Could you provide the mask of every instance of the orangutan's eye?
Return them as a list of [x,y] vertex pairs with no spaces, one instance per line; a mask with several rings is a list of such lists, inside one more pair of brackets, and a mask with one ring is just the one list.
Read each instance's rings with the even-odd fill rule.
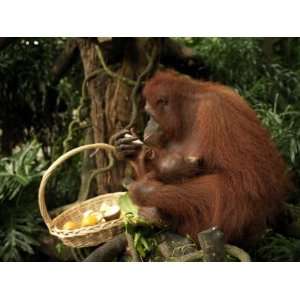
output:
[[158,105],[165,106],[168,104],[168,100],[167,100],[164,98],[159,98],[157,102]]

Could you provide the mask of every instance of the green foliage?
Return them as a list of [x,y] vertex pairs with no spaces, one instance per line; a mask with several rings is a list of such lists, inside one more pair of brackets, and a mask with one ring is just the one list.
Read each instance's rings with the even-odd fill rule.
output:
[[[53,81],[53,74],[52,70],[57,59],[63,49],[66,38],[25,38],[19,39],[0,52],[0,103],[1,107],[0,114],[0,151],[9,155],[14,146],[32,139],[33,137],[42,143],[44,153],[49,158],[55,156],[56,151],[60,151],[63,138],[66,134],[67,127],[72,117],[72,109],[77,106],[79,99],[80,84],[83,74],[76,63],[66,78],[62,78],[60,82],[56,85]],[[22,126],[15,126],[18,124],[22,124]]]
[[122,195],[119,200],[119,205],[122,212],[126,217],[126,221],[127,220],[131,222],[136,222],[138,218],[138,207],[133,203],[128,194],[127,192],[126,194]]
[[[0,158],[6,155],[10,156],[12,150],[18,145],[35,140],[41,144],[40,151],[34,155],[43,155],[47,161],[53,161],[63,153],[63,141],[67,133],[68,125],[72,118],[72,110],[78,106],[80,95],[80,87],[83,75],[80,64],[76,64],[69,70],[68,75],[64,77],[57,83],[53,83],[53,68],[68,38],[20,38],[0,52],[0,148]],[[65,164],[50,181],[47,187],[47,197],[51,199],[49,207],[54,208],[76,199],[80,184],[80,155]],[[24,191],[24,186],[17,181],[32,180],[28,176],[39,176],[39,172],[45,166],[36,166],[39,170],[34,170],[25,163],[16,172],[8,173],[9,169],[14,168],[13,163],[10,157],[6,163],[6,176],[0,178],[4,181],[0,188],[0,203],[2,198],[16,200]],[[22,163],[22,159],[14,158],[18,162]],[[38,201],[34,197],[34,205]],[[24,202],[19,202],[21,208]],[[80,142],[80,136],[76,141]],[[34,191],[36,197],[37,191]]]
[[25,259],[29,259],[29,255],[35,255],[34,247],[40,246],[35,237],[41,230],[39,224],[35,219],[37,215],[33,215],[29,210],[29,209],[24,212],[19,209],[13,211],[9,211],[7,216],[5,216],[5,223],[1,225],[0,232],[0,239],[1,243],[0,252],[0,259],[4,261],[21,261]]
[[285,156],[290,165],[296,172],[300,172],[299,168],[300,166],[300,111],[295,109],[294,105],[288,105],[282,110],[278,109],[276,98],[273,105],[266,103],[257,103],[255,108],[259,115],[264,125],[269,128],[272,134],[273,138],[276,142],[281,151]]
[[256,261],[271,261],[280,262],[299,261],[300,257],[300,240],[285,237],[282,235],[269,230],[261,240],[257,246],[250,252],[251,257]]
[[46,163],[43,158],[40,145],[34,141],[16,149],[11,157],[1,159],[0,162],[0,253],[0,259],[4,261],[17,261],[30,259],[30,255],[34,255],[34,247],[39,246],[36,238],[37,234],[41,231],[37,197],[38,184],[42,175],[42,171],[45,167]]
[[[33,134],[32,130],[37,133],[36,129],[40,130],[44,128],[43,123],[47,123],[48,118],[44,116],[49,107],[47,95],[51,79],[51,65],[55,56],[59,53],[62,45],[59,41],[52,39],[36,39],[30,38],[28,39],[20,39],[2,51],[0,53],[0,103],[1,107],[0,116],[0,128],[3,128],[4,135],[9,134],[11,141],[9,146],[5,145],[3,146],[10,148],[20,142],[29,135]],[[22,126],[15,126],[21,122]],[[6,144],[6,141],[1,142]]]
[[125,228],[127,232],[133,236],[134,246],[141,259],[145,259],[156,249],[157,243],[155,237],[158,234],[159,230],[147,222],[142,218],[138,216],[138,210],[137,206],[133,203],[128,194],[124,194],[126,195],[120,197],[119,202],[120,207],[122,212],[125,216]]
[[36,164],[39,150],[40,152],[40,146],[36,142],[32,142],[16,152],[10,157],[0,159],[0,176],[1,180],[0,191],[0,203],[5,201],[10,200],[16,199],[16,195],[20,196],[23,190],[29,185],[42,175],[42,170],[45,168],[46,164],[43,160],[40,164]]
[[260,65],[262,57],[262,51],[257,40],[256,39],[242,38],[219,38],[215,37],[213,38],[185,38],[184,41],[187,45],[193,47],[196,52],[202,57],[204,61],[209,67],[211,71],[211,79],[220,82],[231,85],[239,90],[248,90],[258,78]]
[[[189,46],[193,47],[196,52],[200,55],[208,66],[211,72],[211,80],[223,83],[232,86],[249,101],[253,103],[260,102],[266,102],[273,103],[276,97],[281,105],[286,105],[289,103],[296,103],[300,95],[299,75],[300,69],[300,61],[298,58],[298,63],[286,64],[286,57],[281,53],[274,52],[272,57],[268,57],[263,48],[264,38],[186,38],[182,40]],[[300,53],[299,41],[294,48],[298,48],[298,53]],[[282,43],[286,42],[283,39]]]

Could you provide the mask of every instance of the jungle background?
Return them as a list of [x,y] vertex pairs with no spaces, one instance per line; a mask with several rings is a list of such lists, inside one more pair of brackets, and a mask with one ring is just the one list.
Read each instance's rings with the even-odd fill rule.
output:
[[[271,134],[285,158],[292,173],[296,189],[289,199],[289,207],[295,223],[287,228],[269,229],[254,249],[247,249],[253,261],[300,261],[300,231],[296,219],[299,213],[300,151],[300,38],[294,38],[4,38],[0,38],[0,235],[0,261],[44,261],[77,260],[76,253],[49,235],[39,213],[37,196],[39,183],[44,170],[56,159],[66,151],[79,145],[96,142],[109,142],[112,135],[129,124],[133,117],[137,133],[141,133],[146,120],[143,110],[143,102],[140,96],[141,82],[147,79],[158,68],[168,67],[196,78],[220,82],[234,88],[249,101]],[[47,203],[49,211],[94,195],[124,189],[122,181],[130,171],[124,162],[119,162],[107,173],[94,172],[108,165],[107,157],[101,152],[93,153],[89,152],[67,161],[51,180],[47,190]],[[132,114],[136,107],[137,114]]]

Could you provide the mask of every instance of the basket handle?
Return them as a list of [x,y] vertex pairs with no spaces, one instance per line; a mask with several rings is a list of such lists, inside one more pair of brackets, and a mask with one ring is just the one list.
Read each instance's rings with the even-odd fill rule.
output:
[[108,151],[114,152],[115,151],[115,147],[111,145],[103,143],[96,143],[94,144],[90,144],[81,146],[73,149],[65,153],[61,156],[55,161],[52,164],[45,172],[42,178],[39,189],[39,206],[41,214],[46,224],[49,229],[52,227],[52,220],[47,210],[47,208],[45,202],[45,192],[46,184],[49,178],[53,173],[55,169],[65,161],[71,157],[85,150],[87,150],[99,148],[103,150]]

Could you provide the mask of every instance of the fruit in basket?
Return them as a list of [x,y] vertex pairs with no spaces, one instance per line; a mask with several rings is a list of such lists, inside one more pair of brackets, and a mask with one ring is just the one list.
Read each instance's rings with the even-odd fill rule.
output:
[[89,226],[93,226],[95,225],[101,220],[102,216],[90,210],[85,212],[81,220],[81,226],[84,227]]
[[112,206],[105,202],[101,204],[100,209],[100,213],[102,213],[102,215]]
[[107,207],[105,211],[102,212],[103,214],[104,219],[107,221],[110,221],[119,218],[121,211],[119,205],[115,204],[112,205]]
[[63,229],[66,230],[73,230],[78,228],[78,224],[74,223],[76,222],[70,221],[68,221],[63,225]]
[[97,217],[95,215],[91,214],[91,215],[84,216],[81,221],[81,226],[83,227],[96,225],[98,222]]

